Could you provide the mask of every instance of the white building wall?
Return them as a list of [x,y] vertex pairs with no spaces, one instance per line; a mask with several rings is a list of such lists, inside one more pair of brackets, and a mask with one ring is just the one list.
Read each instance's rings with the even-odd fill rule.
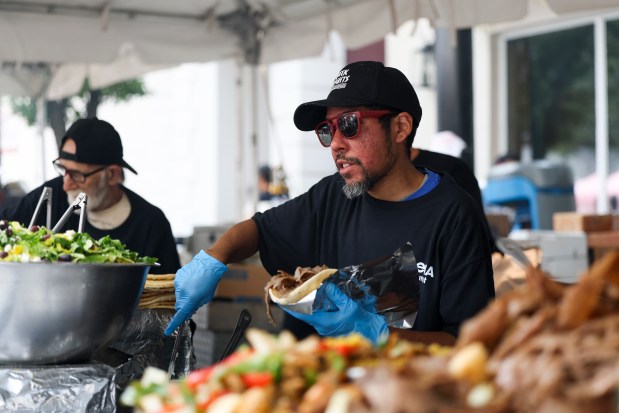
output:
[[432,139],[436,135],[438,126],[437,107],[436,80],[434,60],[430,60],[430,64],[427,68],[429,83],[428,87],[423,85],[424,59],[421,51],[425,45],[434,44],[435,38],[434,30],[425,19],[418,22],[409,21],[403,24],[395,34],[388,34],[385,39],[385,65],[395,67],[404,73],[415,89],[422,108],[422,118],[413,145],[420,148],[428,149],[432,144]]
[[[194,225],[214,224],[234,217],[225,215],[220,211],[230,211],[228,186],[216,178],[219,174],[220,164],[226,164],[226,154],[234,152],[236,143],[229,139],[222,139],[222,129],[226,135],[235,136],[236,124],[231,116],[233,103],[227,95],[218,93],[218,85],[230,80],[222,78],[218,63],[206,64],[187,64],[176,68],[150,73],[143,78],[149,95],[123,103],[106,103],[100,106],[99,117],[112,123],[120,134],[123,141],[125,160],[139,172],[137,176],[127,171],[125,185],[162,209],[170,221],[175,236],[185,236],[191,233]],[[230,171],[224,167],[221,176],[229,176]]]

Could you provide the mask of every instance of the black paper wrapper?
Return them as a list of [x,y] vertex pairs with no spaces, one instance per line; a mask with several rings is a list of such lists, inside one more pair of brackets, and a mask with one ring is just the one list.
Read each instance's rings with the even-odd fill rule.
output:
[[[356,301],[360,303],[368,310],[384,316],[388,325],[397,328],[412,328],[416,316],[419,302],[419,285],[417,264],[411,243],[407,242],[390,256],[380,258],[358,265],[349,266],[341,269],[324,282],[334,282],[339,289]],[[312,307],[313,311],[321,310],[326,311],[334,310],[332,303],[321,294],[317,294]]]

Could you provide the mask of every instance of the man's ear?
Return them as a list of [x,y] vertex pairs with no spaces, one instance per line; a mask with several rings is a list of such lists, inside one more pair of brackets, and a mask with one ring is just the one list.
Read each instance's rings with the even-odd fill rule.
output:
[[393,120],[395,123],[392,128],[393,131],[395,131],[395,139],[396,143],[405,143],[408,137],[411,133],[413,129],[413,118],[408,112],[402,112],[397,114]]
[[109,181],[108,181],[110,185],[116,185],[122,183],[122,167],[119,165],[110,165],[107,169],[107,170],[109,174]]

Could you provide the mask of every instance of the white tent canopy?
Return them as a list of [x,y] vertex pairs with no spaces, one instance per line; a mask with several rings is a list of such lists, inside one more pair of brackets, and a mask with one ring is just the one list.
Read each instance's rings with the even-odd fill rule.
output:
[[[265,63],[319,54],[331,29],[338,31],[348,47],[355,48],[375,41],[409,19],[428,18],[433,24],[456,28],[521,19],[527,15],[529,0],[221,0],[185,0],[177,2],[162,0],[0,0],[0,59],[20,62],[83,63],[109,63],[118,57],[120,51],[130,43],[143,63],[168,64],[207,61],[245,55],[246,60],[255,63]],[[547,0],[550,7],[557,13],[616,6],[616,0]],[[256,51],[254,46],[259,42],[262,50]],[[257,55],[253,62],[250,55]]]
[[126,50],[122,51],[120,56],[111,63],[106,64],[90,63],[66,63],[55,67],[53,76],[50,80],[47,90],[46,95],[48,99],[54,100],[73,95],[80,91],[85,79],[89,80],[90,87],[93,89],[98,89],[129,79],[139,77],[144,74],[156,70],[167,68],[170,65],[156,64],[144,64],[127,43]]
[[18,64],[14,62],[0,62],[0,95],[2,93],[13,96],[38,96],[45,92],[48,81],[51,75],[49,65],[43,64]]
[[210,61],[242,56],[249,62],[257,41],[261,43],[259,62],[270,62],[320,54],[331,29],[338,31],[347,45],[353,48],[375,41],[397,25],[393,18],[401,22],[419,17],[411,0],[378,0],[325,2],[321,0],[273,1],[188,0],[180,2],[170,2],[166,0],[119,0],[107,1],[77,0],[60,0],[0,2],[0,59],[22,61],[109,63],[118,57],[120,51],[129,43],[144,63],[167,64]]
[[110,0],[102,1],[80,0],[0,1],[0,61],[22,64],[43,62],[49,65],[53,76],[46,96],[53,99],[73,94],[79,90],[86,76],[94,87],[101,87],[169,65],[192,62],[234,59],[248,63],[267,63],[321,54],[330,30],[337,30],[349,47],[354,48],[376,41],[397,27],[396,16],[400,22],[417,17],[409,0],[378,0],[325,2],[321,0],[272,1],[190,0],[175,3],[164,0]]
[[[434,25],[455,29],[482,24],[518,20],[527,16],[530,0],[204,0],[12,0],[1,0],[0,8],[0,62],[49,64],[52,70],[51,87],[47,95],[52,99],[75,93],[81,86],[84,76],[88,76],[92,85],[100,87],[169,65],[191,62],[202,62],[234,58],[250,64],[266,63],[319,55],[328,39],[331,30],[337,31],[348,48],[354,49],[377,41],[405,21],[426,18]],[[544,0],[555,13],[561,13],[617,6],[617,0]]]

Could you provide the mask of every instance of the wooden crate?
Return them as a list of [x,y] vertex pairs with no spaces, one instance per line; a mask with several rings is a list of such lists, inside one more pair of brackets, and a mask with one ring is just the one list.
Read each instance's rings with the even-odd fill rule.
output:
[[263,302],[265,291],[264,289],[271,277],[261,264],[234,263],[228,265],[228,270],[223,275],[221,280],[218,285],[215,295],[217,297],[224,297],[237,300],[257,298],[259,302]]
[[553,214],[553,229],[556,231],[581,231],[588,232],[609,231],[613,230],[613,226],[616,221],[612,214],[605,215],[583,214],[575,212],[558,212]]
[[507,214],[486,213],[486,218],[492,232],[495,238],[503,237],[507,237],[511,231],[512,223],[510,218]]

